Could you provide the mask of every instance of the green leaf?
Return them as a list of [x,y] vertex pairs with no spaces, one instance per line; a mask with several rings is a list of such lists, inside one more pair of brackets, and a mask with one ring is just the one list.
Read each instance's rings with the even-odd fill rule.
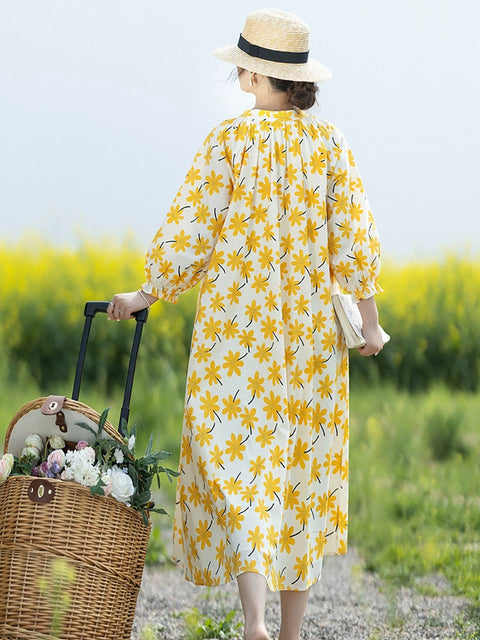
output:
[[97,435],[97,434],[95,430],[89,425],[85,423],[80,422],[78,423],[74,423],[78,426],[84,429],[89,431],[96,439]]
[[102,413],[99,420],[98,431],[98,436],[100,437],[102,433],[103,428],[107,419],[108,414],[110,409],[106,408]]
[[147,456],[151,453],[153,444],[153,434],[151,434],[145,451],[145,456]]

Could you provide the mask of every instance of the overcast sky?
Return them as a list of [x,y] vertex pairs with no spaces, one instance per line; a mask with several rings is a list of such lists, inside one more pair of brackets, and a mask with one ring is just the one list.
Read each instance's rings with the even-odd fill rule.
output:
[[[140,249],[146,248],[171,202],[197,150],[213,125],[252,106],[252,97],[241,93],[236,83],[226,82],[231,67],[210,55],[214,47],[236,43],[248,12],[266,5],[257,2],[220,0],[169,2],[159,0],[0,0],[0,213],[3,238],[14,241],[31,231],[71,243],[80,236],[122,238],[131,231]],[[342,128],[355,154],[381,234],[384,255],[394,259],[438,256],[446,249],[480,249],[480,208],[477,197],[480,157],[480,127],[479,46],[480,4],[477,0],[337,0],[299,0],[289,3],[283,0],[269,5],[299,14],[312,28],[311,55],[331,69],[334,77],[321,86],[319,115]]]

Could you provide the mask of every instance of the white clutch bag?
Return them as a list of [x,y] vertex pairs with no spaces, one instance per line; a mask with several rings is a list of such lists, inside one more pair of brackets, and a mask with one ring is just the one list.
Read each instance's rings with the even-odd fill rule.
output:
[[[348,348],[358,348],[363,347],[366,343],[362,333],[362,320],[361,315],[356,304],[352,302],[350,295],[338,293],[339,294],[332,294],[332,301],[336,315],[344,334],[346,342]],[[385,344],[390,340],[390,336],[382,329],[383,343]]]

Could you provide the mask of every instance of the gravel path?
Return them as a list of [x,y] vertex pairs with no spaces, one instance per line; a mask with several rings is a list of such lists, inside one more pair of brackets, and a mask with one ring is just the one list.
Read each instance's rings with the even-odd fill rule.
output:
[[[302,640],[405,640],[470,639],[477,638],[467,621],[466,603],[460,598],[449,595],[448,584],[439,576],[422,584],[420,591],[436,595],[420,595],[418,591],[404,588],[389,592],[382,589],[380,582],[376,577],[363,571],[361,561],[353,549],[344,557],[325,558],[322,580],[312,588],[304,624]],[[140,640],[147,626],[156,632],[147,636],[159,640],[185,640],[183,621],[176,614],[195,608],[216,620],[222,620],[227,612],[233,609],[237,611],[239,621],[241,609],[235,582],[216,588],[196,587],[185,581],[180,570],[176,568],[160,569],[146,568],[131,640]],[[274,639],[278,634],[280,613],[277,594],[269,593],[267,600],[267,626]]]

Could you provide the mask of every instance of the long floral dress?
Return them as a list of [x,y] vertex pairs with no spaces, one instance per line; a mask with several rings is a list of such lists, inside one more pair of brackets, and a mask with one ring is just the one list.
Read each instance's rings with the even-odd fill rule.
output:
[[249,111],[216,127],[207,137],[148,252],[144,290],[170,302],[201,281],[188,372],[174,530],[173,557],[184,566],[186,578],[196,584],[219,585],[246,571],[264,574],[271,590],[305,590],[320,578],[323,555],[345,554],[347,535],[348,431],[348,353],[330,301],[333,280],[357,300],[380,292],[377,282],[380,265],[378,236],[354,159],[341,131],[333,125],[301,111]]

